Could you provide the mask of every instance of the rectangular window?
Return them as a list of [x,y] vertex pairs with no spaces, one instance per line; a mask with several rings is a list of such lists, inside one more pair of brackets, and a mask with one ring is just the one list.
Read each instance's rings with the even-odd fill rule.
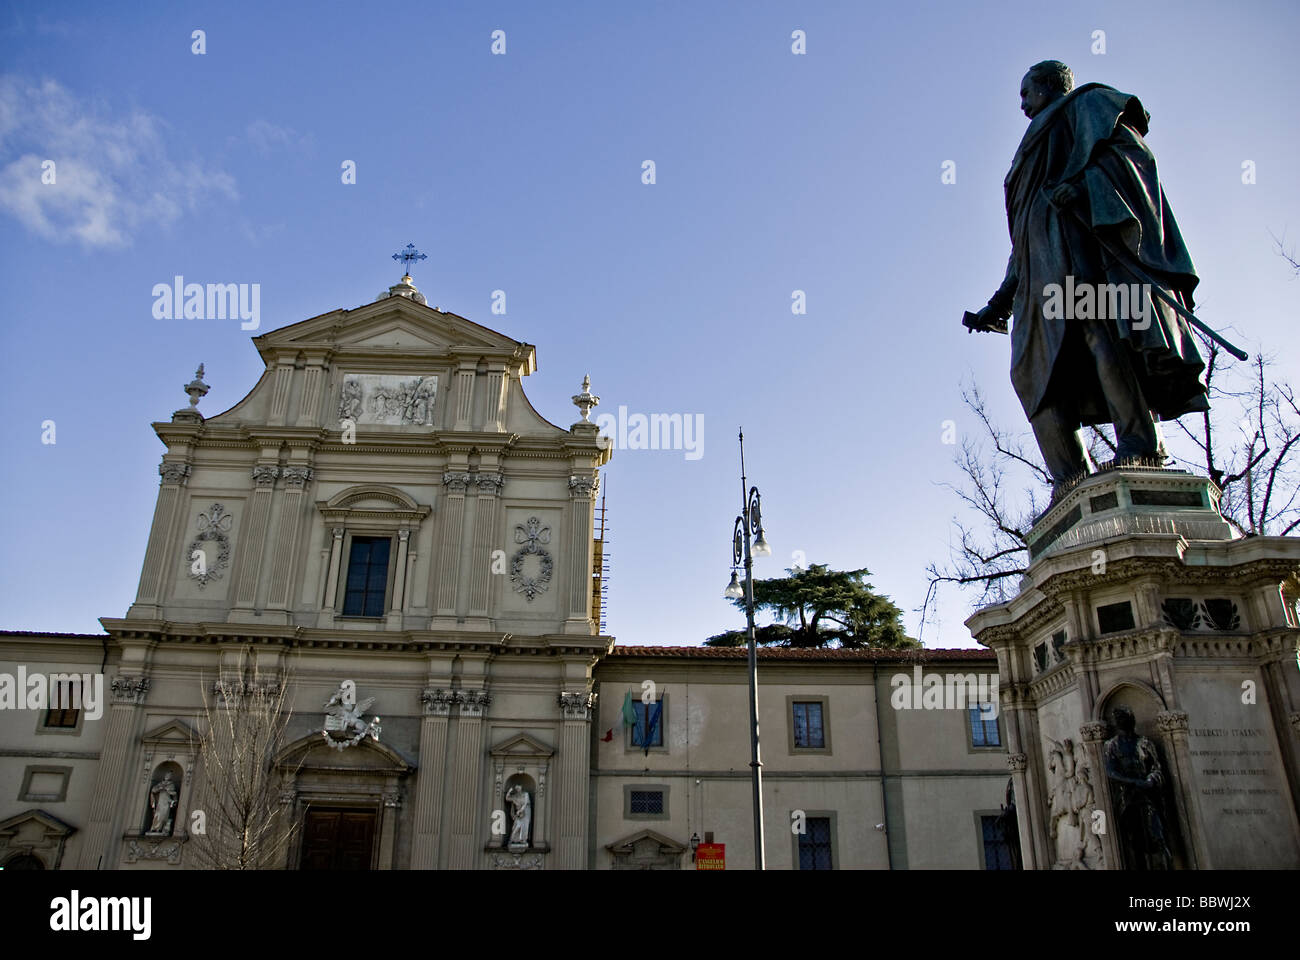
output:
[[629,795],[629,813],[636,815],[662,815],[664,811],[664,794],[662,790],[640,790],[632,789]]
[[79,710],[72,705],[81,703],[81,681],[61,681],[53,694],[57,701],[51,703],[45,714],[44,726],[48,728],[74,728],[77,726]]
[[799,838],[798,844],[799,870],[832,870],[831,820],[826,817],[811,817],[806,820],[806,830]]
[[996,716],[987,716],[980,704],[973,704],[968,707],[969,720],[973,747],[992,747],[1001,746],[997,720]]
[[823,724],[823,705],[819,702],[796,702],[792,704],[793,716],[794,746],[798,748],[825,748]]
[[[634,700],[632,705],[636,715],[636,721],[631,730],[632,746],[641,747],[648,745],[652,747],[662,747],[664,743],[663,736],[664,721],[663,701],[661,697],[654,705],[648,705],[638,700]],[[645,739],[647,730],[649,730],[649,740]]]
[[996,816],[981,816],[980,820],[981,824],[985,866],[985,870],[1013,870],[1014,866],[1010,846],[1004,837]]
[[1097,607],[1097,612],[1099,632],[1104,634],[1134,629],[1135,623],[1131,604],[1127,601],[1104,605]]
[[342,614],[347,616],[380,617],[384,615],[391,539],[387,537],[366,537],[356,536],[352,538],[345,587],[345,593]]

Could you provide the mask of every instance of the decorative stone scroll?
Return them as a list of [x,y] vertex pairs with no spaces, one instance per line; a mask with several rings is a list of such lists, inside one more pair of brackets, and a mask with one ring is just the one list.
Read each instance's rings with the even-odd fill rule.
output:
[[[221,573],[229,564],[231,546],[228,534],[233,524],[233,515],[226,512],[222,503],[213,503],[206,513],[200,513],[198,517],[198,535],[188,546],[185,559],[190,578],[202,588],[211,580],[220,579]],[[205,544],[214,542],[217,548],[215,558]],[[201,561],[195,554],[202,552]]]
[[511,557],[510,578],[516,592],[521,594],[530,602],[548,589],[554,566],[553,557],[543,546],[550,543],[551,530],[535,516],[529,518],[526,523],[515,526],[515,543],[524,545]]

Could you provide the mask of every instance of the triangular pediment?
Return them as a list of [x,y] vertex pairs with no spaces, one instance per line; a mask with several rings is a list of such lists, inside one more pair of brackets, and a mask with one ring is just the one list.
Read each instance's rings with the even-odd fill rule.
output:
[[53,837],[64,837],[74,832],[76,828],[43,810],[34,808],[12,816],[0,822],[0,837],[12,837],[27,829],[35,828],[36,832]]
[[490,753],[493,758],[542,759],[551,757],[555,752],[553,748],[546,745],[522,732],[505,740],[492,747]]
[[533,347],[455,314],[438,310],[402,297],[391,297],[350,310],[338,310],[271,331],[253,340],[267,362],[301,350],[326,350],[336,355],[380,356],[391,353],[407,357],[462,357],[477,352],[489,357],[525,361],[528,373],[534,370]]
[[686,846],[651,830],[642,830],[628,837],[607,845],[606,849],[616,854],[630,855],[635,854],[660,856],[665,855],[679,855],[686,850]]
[[181,745],[188,746],[192,743],[196,743],[198,738],[193,728],[178,719],[173,719],[141,735],[141,742],[151,744],[174,745]]

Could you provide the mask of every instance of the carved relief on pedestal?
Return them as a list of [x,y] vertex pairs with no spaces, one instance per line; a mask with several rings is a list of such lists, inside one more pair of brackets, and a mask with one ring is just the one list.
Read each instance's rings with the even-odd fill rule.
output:
[[128,864],[144,860],[166,861],[170,865],[178,865],[181,861],[182,844],[180,840],[138,840],[133,838],[128,840],[124,860]]
[[1105,829],[1105,815],[1096,813],[1096,799],[1091,770],[1083,746],[1067,738],[1062,743],[1048,738],[1049,747],[1047,768],[1049,780],[1048,813],[1049,835],[1054,845],[1056,857],[1053,869],[1098,869],[1102,864],[1103,854],[1098,831]]

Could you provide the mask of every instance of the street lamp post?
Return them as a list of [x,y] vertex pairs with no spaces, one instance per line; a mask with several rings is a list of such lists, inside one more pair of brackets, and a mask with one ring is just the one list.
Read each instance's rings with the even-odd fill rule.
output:
[[[733,536],[733,558],[731,580],[724,595],[731,599],[745,598],[747,621],[750,728],[754,832],[755,869],[765,870],[765,862],[758,704],[757,699],[756,648],[752,567],[754,556],[769,557],[772,551],[765,538],[762,525],[759,492],[757,486],[747,489],[744,461],[742,429],[739,435],[742,477],[742,514],[736,518]],[[744,589],[738,582],[736,567],[743,562],[745,573]],[[751,534],[757,537],[751,546]]]

